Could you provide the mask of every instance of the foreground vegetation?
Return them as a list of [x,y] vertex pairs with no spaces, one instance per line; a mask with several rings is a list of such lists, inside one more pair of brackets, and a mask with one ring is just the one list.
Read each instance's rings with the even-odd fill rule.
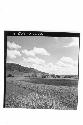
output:
[[[78,99],[77,86],[66,86],[66,85],[64,86],[60,85],[56,86],[56,82],[58,81],[55,81],[55,85],[39,84],[36,83],[36,84],[32,82],[28,82],[31,80],[26,80],[20,79],[20,82],[19,79],[16,79],[16,80],[12,78],[13,79],[7,79],[6,86],[6,92],[5,107],[8,108],[21,108],[38,109],[59,109],[64,110],[62,109],[69,110],[76,110],[77,108]],[[43,82],[46,79],[43,79],[42,84]]]

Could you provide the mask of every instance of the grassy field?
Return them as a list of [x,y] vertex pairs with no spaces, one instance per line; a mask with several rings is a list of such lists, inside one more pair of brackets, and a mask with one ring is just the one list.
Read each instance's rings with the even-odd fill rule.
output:
[[22,108],[39,109],[50,109],[71,110],[75,110],[77,109],[78,99],[78,80],[70,79],[44,79],[38,78],[32,79],[32,78],[30,79],[22,77],[11,77],[6,79],[6,94],[5,103],[5,107],[10,108]]

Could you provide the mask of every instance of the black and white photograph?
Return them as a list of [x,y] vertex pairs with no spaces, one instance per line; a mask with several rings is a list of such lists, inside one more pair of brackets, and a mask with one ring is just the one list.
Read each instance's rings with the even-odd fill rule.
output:
[[52,32],[30,31],[4,31],[4,102],[3,107],[6,108],[16,108],[37,109],[44,109],[65,110],[77,110],[78,104],[79,104],[78,99],[79,74],[79,60],[80,38],[80,33],[76,33],[56,32]]

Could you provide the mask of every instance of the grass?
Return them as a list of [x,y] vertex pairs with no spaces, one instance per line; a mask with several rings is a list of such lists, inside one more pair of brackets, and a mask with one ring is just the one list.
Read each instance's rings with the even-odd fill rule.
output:
[[78,99],[78,92],[77,85],[78,81],[74,80],[70,80],[66,79],[67,80],[61,79],[25,79],[21,77],[21,79],[19,78],[7,78],[6,83],[6,90],[5,107],[8,108],[19,108],[42,109],[51,109],[68,110],[75,110],[77,109]]

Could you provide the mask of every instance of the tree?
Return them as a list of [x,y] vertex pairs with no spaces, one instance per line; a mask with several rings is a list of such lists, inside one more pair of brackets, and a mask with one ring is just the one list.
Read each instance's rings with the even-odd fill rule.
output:
[[54,78],[55,78],[55,74],[51,74],[51,77]]
[[33,79],[34,78],[37,77],[36,73],[32,74]]
[[11,74],[8,74],[7,77],[15,77]]
[[45,76],[43,73],[42,78],[46,78],[46,74]]
[[60,75],[56,75],[57,78],[60,78]]

